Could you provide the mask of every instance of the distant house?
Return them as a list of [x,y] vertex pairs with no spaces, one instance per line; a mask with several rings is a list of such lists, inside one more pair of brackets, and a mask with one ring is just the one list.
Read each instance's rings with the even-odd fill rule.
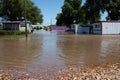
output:
[[[3,30],[14,30],[21,31],[25,31],[25,21],[21,22],[22,21],[4,21],[6,22],[2,22],[3,28]],[[26,23],[27,27],[27,30],[31,32],[32,28],[30,22],[27,21],[27,25]]]
[[44,26],[40,24],[35,24],[37,25],[33,25],[31,26],[35,29],[40,29],[44,28]]
[[70,29],[66,26],[50,26],[51,31],[66,31]]
[[3,30],[20,30],[19,26],[20,28],[20,21],[6,21],[4,22],[3,23]]
[[93,24],[93,33],[96,34],[120,34],[120,21],[100,21]]

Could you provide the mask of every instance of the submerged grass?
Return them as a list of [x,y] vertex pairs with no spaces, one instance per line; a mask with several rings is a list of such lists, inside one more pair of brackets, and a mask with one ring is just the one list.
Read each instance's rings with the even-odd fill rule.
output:
[[[25,31],[19,31],[7,30],[0,30],[0,35],[22,35],[26,33]],[[29,31],[26,32],[29,33]]]
[[113,80],[120,80],[117,78],[112,78],[114,79],[110,79]]
[[0,40],[14,40],[18,39],[23,38],[26,36],[24,35],[0,35]]
[[[0,30],[0,40],[14,40],[22,38],[26,37],[25,36],[25,31],[17,31],[5,30]],[[26,32],[29,34],[29,31]]]

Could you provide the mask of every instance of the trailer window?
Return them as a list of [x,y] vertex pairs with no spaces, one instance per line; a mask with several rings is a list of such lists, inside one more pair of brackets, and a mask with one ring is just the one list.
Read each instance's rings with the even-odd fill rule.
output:
[[100,24],[96,24],[95,27],[96,28],[101,28]]
[[25,23],[21,23],[21,25],[20,23],[21,27],[25,27]]

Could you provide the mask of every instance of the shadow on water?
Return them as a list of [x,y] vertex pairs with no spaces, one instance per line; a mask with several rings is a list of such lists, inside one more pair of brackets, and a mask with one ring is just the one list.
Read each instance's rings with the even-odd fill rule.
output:
[[54,32],[40,31],[35,31],[34,33],[30,35],[27,39],[24,37],[18,39],[12,40],[7,39],[0,40],[0,68],[3,69],[10,69],[29,70],[33,70],[37,72],[42,70],[41,69],[50,69],[52,68],[53,70],[58,68],[70,65],[89,65],[93,64],[94,65],[103,63],[116,62],[120,62],[120,53],[119,55],[120,49],[120,35],[76,35],[62,32],[58,32],[52,31]]

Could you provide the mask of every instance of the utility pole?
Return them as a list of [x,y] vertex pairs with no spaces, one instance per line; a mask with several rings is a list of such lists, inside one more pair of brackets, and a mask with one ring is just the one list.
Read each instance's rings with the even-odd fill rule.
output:
[[25,34],[27,38],[28,36],[27,31],[27,27],[26,14],[26,0],[24,0],[24,12],[25,24]]
[[93,19],[94,23],[96,21],[95,14],[96,2],[95,0],[94,0],[93,7],[94,14],[93,12],[94,16],[93,15],[94,18]]
[[51,17],[50,23],[52,26],[52,19]]

